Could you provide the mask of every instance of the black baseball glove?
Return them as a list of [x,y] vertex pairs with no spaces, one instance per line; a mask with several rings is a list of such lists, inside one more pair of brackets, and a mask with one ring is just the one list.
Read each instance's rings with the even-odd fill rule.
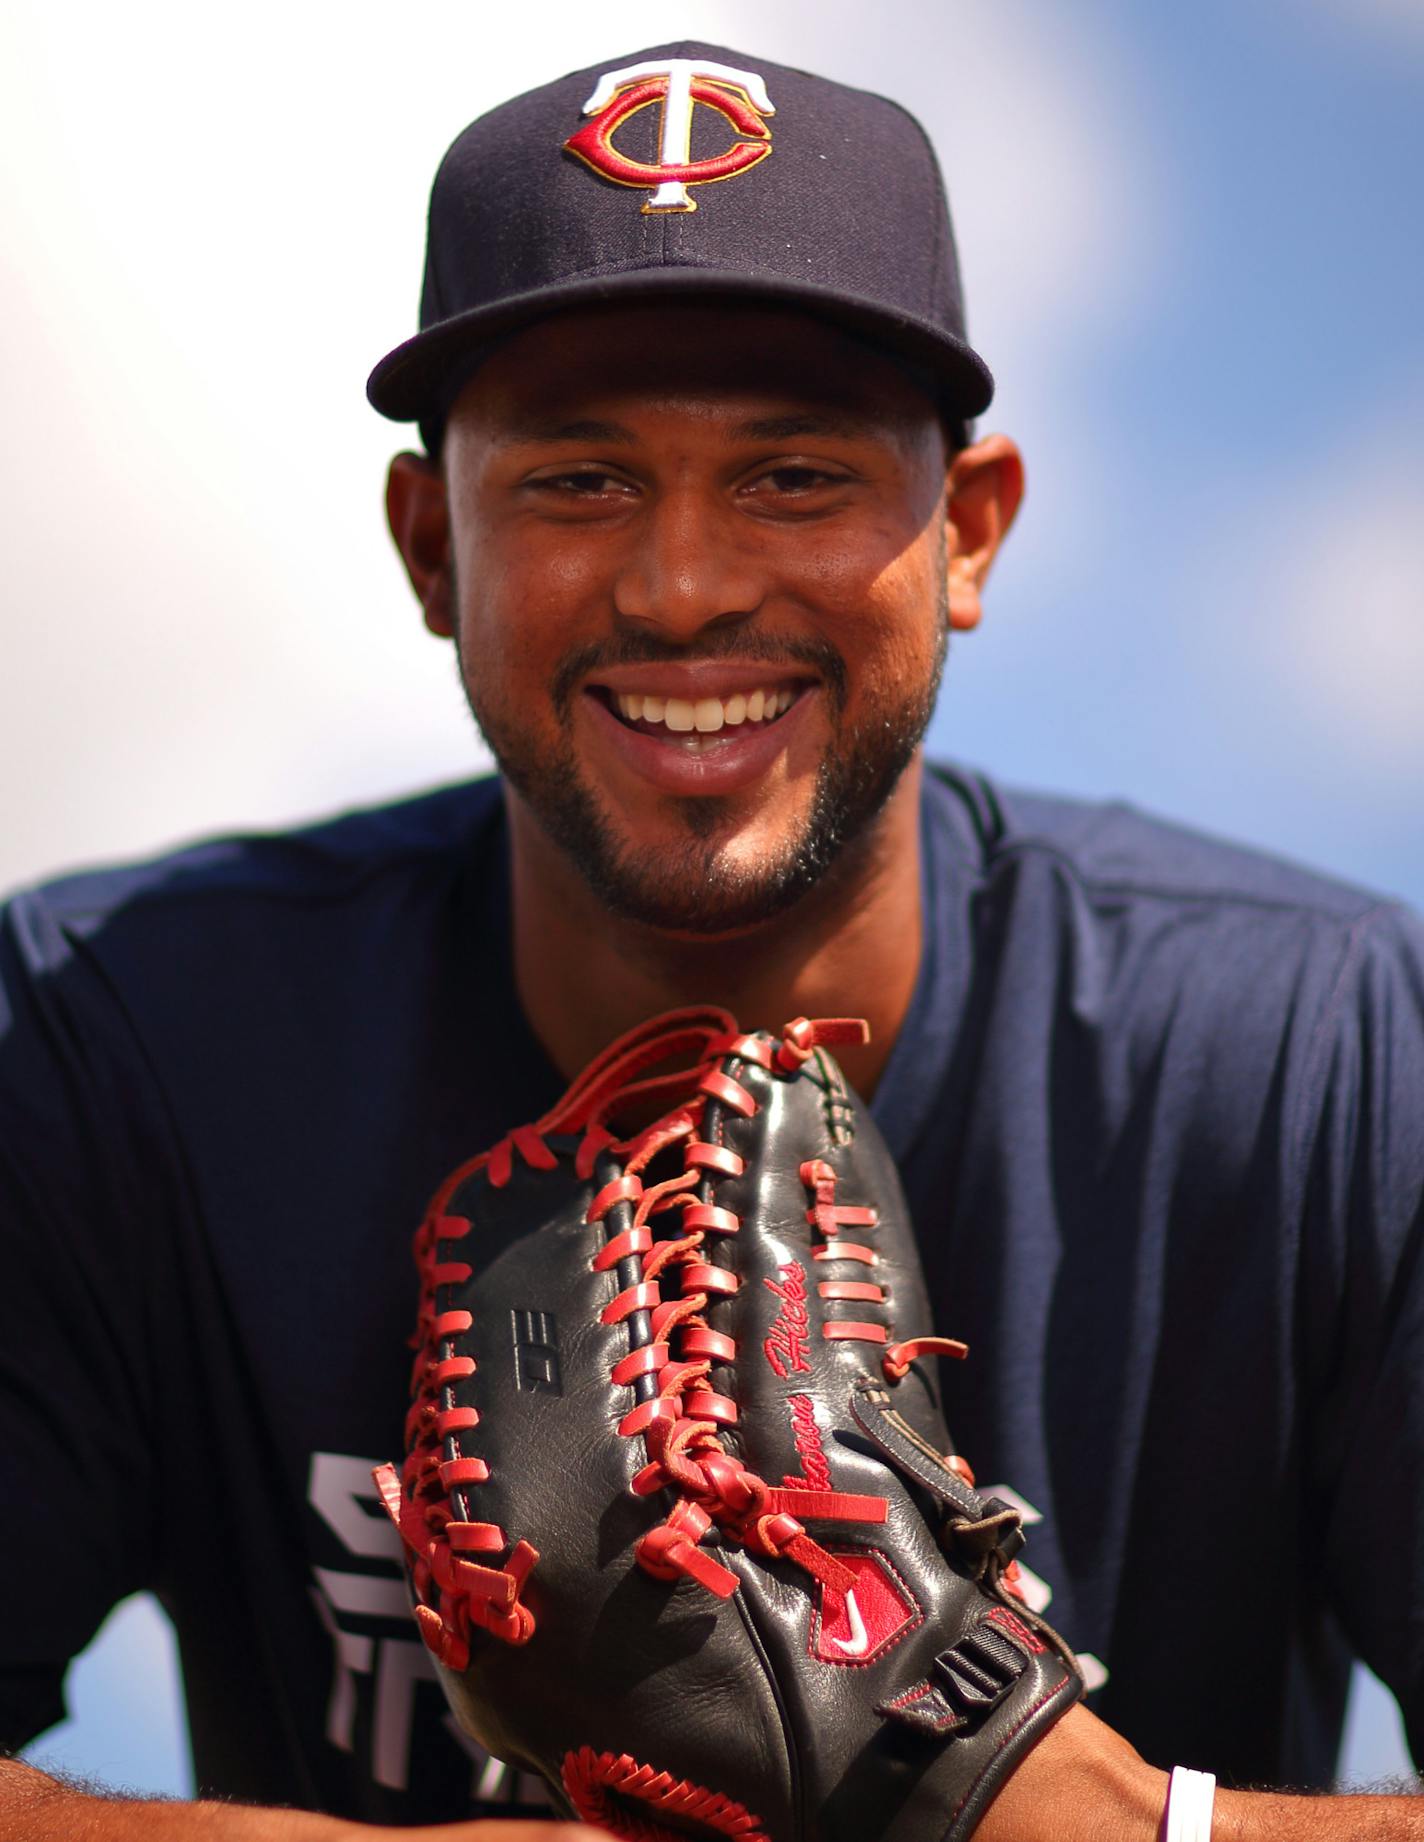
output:
[[458,1720],[494,1756],[545,1777],[559,1806],[630,1838],[732,1835],[746,1842],[953,1842],[970,1834],[1000,1786],[1081,1691],[1072,1654],[1015,1594],[1012,1563],[1024,1536],[1012,1507],[977,1495],[942,1421],[927,1357],[966,1353],[946,1338],[898,1336],[931,1322],[911,1228],[889,1151],[824,1048],[864,1037],[860,1023],[795,1021],[780,1036],[741,1033],[725,1012],[671,1013],[612,1045],[543,1121],[516,1131],[447,1179],[415,1241],[422,1288],[406,1463],[376,1476],[406,1544],[415,1612]]

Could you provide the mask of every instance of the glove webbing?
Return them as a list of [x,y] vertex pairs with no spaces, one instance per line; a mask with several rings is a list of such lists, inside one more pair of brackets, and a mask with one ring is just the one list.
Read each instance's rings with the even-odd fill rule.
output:
[[[384,1505],[414,1557],[411,1574],[420,1629],[433,1653],[452,1669],[467,1667],[472,1625],[515,1644],[529,1640],[535,1620],[519,1596],[538,1553],[527,1541],[511,1545],[501,1526],[459,1514],[450,1494],[458,1488],[468,1509],[467,1488],[490,1475],[485,1461],[462,1450],[460,1435],[478,1425],[478,1410],[454,1404],[454,1386],[475,1372],[475,1357],[460,1342],[473,1323],[468,1310],[436,1311],[436,1293],[442,1285],[466,1285],[473,1274],[469,1262],[441,1257],[446,1244],[470,1233],[470,1220],[448,1211],[460,1187],[482,1169],[494,1188],[509,1183],[516,1154],[533,1169],[553,1170],[559,1161],[544,1138],[583,1130],[575,1167],[582,1178],[590,1175],[599,1151],[617,1141],[603,1121],[616,1107],[665,1093],[684,1094],[736,1032],[735,1019],[714,1006],[670,1013],[624,1035],[587,1066],[551,1111],[531,1125],[517,1128],[494,1146],[454,1170],[434,1195],[412,1246],[421,1283],[409,1412],[405,1424],[407,1456],[399,1477],[389,1465],[373,1473]],[[696,1067],[640,1080],[643,1070],[690,1054]],[[503,1566],[488,1566],[462,1557],[469,1554],[504,1555]]]

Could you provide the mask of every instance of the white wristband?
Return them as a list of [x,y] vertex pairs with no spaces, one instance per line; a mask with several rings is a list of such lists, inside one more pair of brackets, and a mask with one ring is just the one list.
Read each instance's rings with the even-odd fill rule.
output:
[[1163,1842],[1210,1842],[1216,1782],[1214,1775],[1179,1766],[1171,1772],[1162,1829]]

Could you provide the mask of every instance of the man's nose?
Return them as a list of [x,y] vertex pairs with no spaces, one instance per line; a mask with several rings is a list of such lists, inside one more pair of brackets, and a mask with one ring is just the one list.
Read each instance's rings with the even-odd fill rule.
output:
[[703,491],[692,489],[665,492],[646,507],[614,583],[614,606],[621,620],[658,630],[663,639],[686,643],[707,626],[732,624],[753,616],[762,604],[766,590],[764,574],[734,514]]

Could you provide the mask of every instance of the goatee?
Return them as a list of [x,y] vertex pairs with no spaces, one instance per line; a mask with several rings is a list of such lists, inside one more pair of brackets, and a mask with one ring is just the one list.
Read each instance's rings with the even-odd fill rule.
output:
[[[798,902],[867,831],[884,807],[923,738],[935,704],[946,654],[947,621],[941,620],[933,671],[915,691],[856,725],[845,724],[847,670],[841,655],[826,642],[785,641],[743,633],[704,637],[696,656],[805,667],[820,683],[833,737],[819,768],[809,807],[796,835],[755,862],[729,861],[721,843],[731,802],[715,797],[670,800],[681,821],[682,843],[647,850],[617,836],[582,778],[570,743],[552,752],[534,747],[520,725],[482,699],[461,665],[468,702],[504,776],[606,909],[654,929],[706,937],[747,930],[781,915]],[[573,700],[591,673],[619,664],[685,662],[689,653],[631,634],[620,641],[587,646],[566,657],[556,675],[552,698],[565,737],[571,733]]]

